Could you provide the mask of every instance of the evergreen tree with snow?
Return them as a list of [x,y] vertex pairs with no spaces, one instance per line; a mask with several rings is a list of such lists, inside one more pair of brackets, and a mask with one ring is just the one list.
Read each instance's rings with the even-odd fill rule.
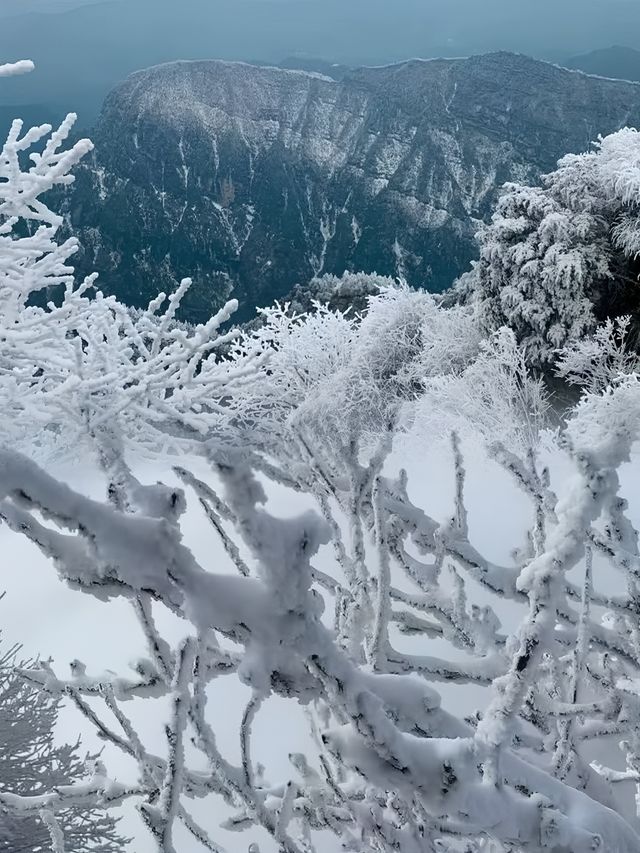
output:
[[637,332],[640,297],[638,252],[640,248],[640,132],[627,128],[599,140],[591,152],[563,157],[556,171],[543,177],[541,187],[506,184],[491,223],[479,230],[480,258],[459,281],[456,289],[475,301],[482,326],[489,331],[508,325],[527,349],[531,363],[552,364],[558,349],[594,331],[598,322],[624,314],[632,314]]
[[[97,758],[82,755],[80,742],[62,745],[56,737],[56,727],[62,700],[30,685],[26,676],[14,671],[15,651],[6,654],[0,668],[0,791],[8,791],[26,796],[39,796],[86,775],[86,761]],[[71,808],[57,812],[56,819],[63,833],[67,850],[77,853],[115,853],[124,849],[127,840],[119,834],[115,818],[101,809]],[[25,815],[3,812],[0,816],[0,851],[7,853],[37,853],[51,848],[51,834],[46,815]]]

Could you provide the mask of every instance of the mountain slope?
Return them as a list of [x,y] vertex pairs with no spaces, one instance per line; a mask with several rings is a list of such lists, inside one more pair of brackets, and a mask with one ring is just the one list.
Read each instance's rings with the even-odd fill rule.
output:
[[391,66],[353,70],[338,81],[316,74],[222,62],[177,62],[135,73],[108,97],[94,135],[96,154],[82,169],[66,201],[67,216],[86,248],[79,260],[80,271],[103,270],[102,286],[139,305],[186,274],[196,281],[185,316],[199,320],[231,292],[241,301],[243,319],[250,316],[255,306],[286,295],[292,286],[322,272],[342,272],[345,268],[403,275],[412,283],[440,291],[467,267],[475,251],[473,236],[478,220],[489,217],[498,187],[507,180],[534,180],[567,151],[581,151],[598,135],[640,121],[640,86],[593,78],[509,53],[458,60],[413,61]]
[[589,74],[629,81],[640,81],[640,51],[628,47],[614,46],[604,49],[598,50],[569,59],[565,64],[567,68],[581,70]]

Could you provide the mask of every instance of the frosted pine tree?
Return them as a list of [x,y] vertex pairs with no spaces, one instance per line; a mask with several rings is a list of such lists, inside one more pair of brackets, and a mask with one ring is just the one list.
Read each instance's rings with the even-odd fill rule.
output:
[[[73,744],[61,744],[55,735],[62,700],[38,690],[22,675],[15,671],[16,651],[8,651],[0,665],[0,790],[14,792],[26,796],[37,796],[86,775],[87,760],[96,760],[82,753],[80,742]],[[102,810],[72,808],[61,811],[57,816],[68,849],[82,853],[115,853],[124,849],[127,840],[118,833],[116,819]],[[51,848],[51,838],[46,819],[39,815],[23,816],[5,813],[0,816],[0,850],[10,853],[34,853]]]
[[541,187],[506,184],[491,223],[479,230],[480,258],[458,284],[458,289],[475,299],[482,325],[492,331],[506,324],[527,347],[531,362],[551,364],[558,349],[594,330],[598,322],[627,313],[637,316],[640,305],[639,266],[637,262],[640,228],[638,197],[640,178],[640,133],[628,128],[599,140],[593,152],[563,157],[556,171],[543,177]]

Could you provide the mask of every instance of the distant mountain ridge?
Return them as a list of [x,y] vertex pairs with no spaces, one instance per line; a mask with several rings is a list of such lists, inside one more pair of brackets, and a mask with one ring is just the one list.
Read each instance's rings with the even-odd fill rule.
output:
[[0,17],[18,17],[27,14],[51,13],[53,14],[81,7],[87,5],[103,2],[103,0],[3,0],[0,4]]
[[132,71],[167,61],[215,58],[277,64],[291,55],[313,57],[348,65],[378,64],[413,57],[465,56],[499,50],[513,50],[556,62],[606,44],[623,43],[640,30],[640,4],[635,0],[467,0],[245,0],[53,0],[0,0],[0,56],[3,62],[29,56],[36,64],[36,74],[13,79],[10,85],[0,85],[0,106],[43,104],[61,118],[67,111],[77,111],[84,126],[92,125],[108,92]]
[[593,51],[579,56],[573,57],[563,64],[568,68],[583,71],[586,73],[603,77],[631,81],[640,81],[640,51],[625,46],[613,46],[608,48]]
[[293,286],[323,272],[341,273],[345,268],[405,276],[410,283],[439,291],[449,286],[475,255],[474,233],[480,221],[489,217],[500,185],[509,180],[535,181],[566,152],[584,150],[597,136],[640,121],[640,86],[590,77],[518,55],[500,53],[459,60],[412,61],[384,67],[354,69],[337,81],[321,74],[223,62],[174,62],[135,73],[108,97],[93,137],[97,150],[81,169],[64,203],[68,221],[85,246],[77,262],[81,272],[103,271],[102,287],[140,305],[185,274],[195,279],[185,318],[199,321],[231,294],[240,300],[242,320],[251,316],[254,307],[285,296]]

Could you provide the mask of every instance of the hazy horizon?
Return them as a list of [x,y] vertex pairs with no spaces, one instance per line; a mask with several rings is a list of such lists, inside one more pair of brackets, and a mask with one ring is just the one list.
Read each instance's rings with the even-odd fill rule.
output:
[[74,108],[85,122],[92,122],[105,95],[131,72],[158,63],[180,59],[222,59],[277,64],[291,57],[354,65],[380,65],[412,58],[454,57],[499,50],[509,50],[560,63],[577,54],[617,44],[633,47],[640,42],[640,0],[610,0],[606,4],[595,0],[541,0],[516,4],[511,0],[327,0],[183,0],[179,4],[172,0],[0,0],[0,55],[5,62],[27,56],[35,61],[39,72],[1,87],[0,108],[36,106],[59,114]]

